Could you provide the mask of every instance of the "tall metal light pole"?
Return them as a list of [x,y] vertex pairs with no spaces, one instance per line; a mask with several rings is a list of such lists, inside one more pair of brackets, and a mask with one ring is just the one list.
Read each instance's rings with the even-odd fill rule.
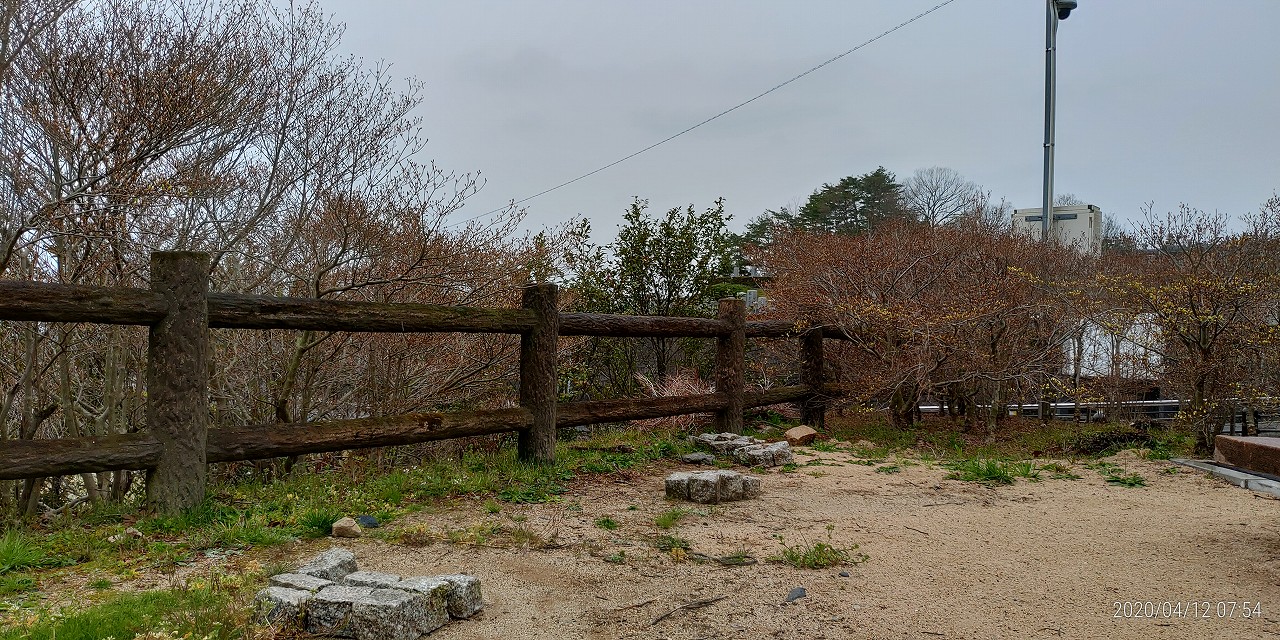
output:
[[1047,0],[1045,78],[1045,113],[1043,195],[1041,212],[1042,232],[1042,241],[1048,242],[1053,222],[1053,178],[1055,115],[1056,55],[1056,35],[1058,22],[1068,17],[1070,12],[1078,6],[1077,0]]

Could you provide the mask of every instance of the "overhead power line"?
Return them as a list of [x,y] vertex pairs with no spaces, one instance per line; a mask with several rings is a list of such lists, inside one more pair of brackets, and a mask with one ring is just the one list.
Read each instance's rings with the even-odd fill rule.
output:
[[951,4],[957,0],[946,0],[865,41],[806,70],[748,99],[711,116],[670,136],[598,168],[529,196],[514,201],[507,205],[445,226],[454,227],[503,211],[508,207],[520,204],[570,185],[597,174],[658,147],[754,102],[815,72]]

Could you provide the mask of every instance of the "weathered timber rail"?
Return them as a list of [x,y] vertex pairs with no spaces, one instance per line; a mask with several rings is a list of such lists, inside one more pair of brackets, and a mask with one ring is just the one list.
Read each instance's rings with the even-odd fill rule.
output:
[[[208,292],[209,256],[191,252],[153,253],[151,290],[9,281],[0,281],[0,320],[149,326],[148,346],[146,431],[86,438],[0,441],[0,481],[126,469],[146,470],[147,503],[167,513],[195,505],[204,497],[207,464],[395,445],[516,431],[520,459],[535,463],[553,462],[557,427],[701,413],[713,414],[718,429],[741,433],[743,409],[781,403],[797,403],[808,423],[821,427],[827,399],[839,393],[824,381],[823,340],[847,338],[842,332],[813,324],[780,321],[746,322],[742,300],[722,299],[715,319],[558,312],[555,285],[527,286],[520,309],[501,309],[417,304],[319,300]],[[505,409],[444,413],[422,413],[322,422],[210,428],[208,410],[209,328],[306,330],[391,333],[430,332],[504,333],[521,335],[519,406]],[[699,337],[716,339],[715,393],[700,395],[562,403],[556,402],[558,336]],[[749,393],[743,386],[746,338],[800,338],[800,385]]]

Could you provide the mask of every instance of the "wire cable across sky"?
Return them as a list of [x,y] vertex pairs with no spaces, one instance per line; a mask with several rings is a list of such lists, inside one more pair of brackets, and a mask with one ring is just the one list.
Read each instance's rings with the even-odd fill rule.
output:
[[455,227],[502,211],[508,208],[534,199],[580,181],[618,165],[682,136],[752,103],[882,39],[907,26],[957,1],[946,0],[861,43],[810,68],[748,99],[711,116],[670,136],[598,168],[534,194],[514,201],[505,206],[459,221],[445,225],[446,228]]

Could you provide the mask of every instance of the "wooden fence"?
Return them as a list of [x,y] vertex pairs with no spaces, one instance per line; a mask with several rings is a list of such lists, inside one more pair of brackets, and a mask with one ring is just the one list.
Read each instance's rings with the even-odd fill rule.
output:
[[[844,337],[821,327],[801,327],[789,322],[745,322],[744,302],[731,298],[720,300],[716,319],[558,312],[555,285],[536,285],[524,288],[521,308],[505,309],[303,299],[209,292],[209,255],[195,252],[158,252],[151,255],[151,290],[7,281],[0,281],[0,320],[74,322],[148,326],[146,431],[86,438],[0,441],[0,481],[126,469],[145,470],[147,503],[161,512],[172,512],[198,504],[205,494],[207,464],[352,449],[389,446],[513,431],[518,432],[518,456],[533,463],[553,463],[557,427],[712,412],[718,430],[741,433],[744,408],[791,402],[800,405],[805,423],[821,427],[828,391],[823,380],[823,339]],[[308,330],[362,332],[460,332],[520,334],[521,338],[518,408],[441,413],[421,413],[347,420],[210,429],[208,379],[210,348],[207,328]],[[716,338],[715,393],[687,396],[557,403],[557,340],[559,336],[699,337]],[[748,393],[744,388],[744,356],[747,337],[795,337],[801,339],[801,385]]]

